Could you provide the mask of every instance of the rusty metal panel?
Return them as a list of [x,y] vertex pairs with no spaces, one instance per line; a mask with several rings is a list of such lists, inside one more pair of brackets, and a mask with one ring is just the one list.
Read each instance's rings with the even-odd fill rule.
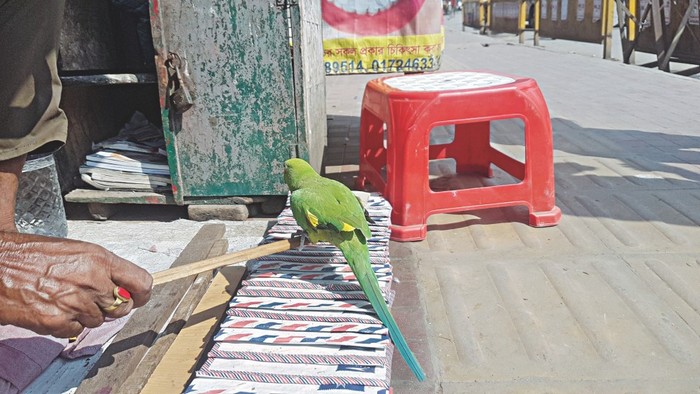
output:
[[[683,62],[693,64],[700,64],[700,12],[697,3],[691,11],[690,17],[684,31],[679,38],[678,43],[672,55],[674,59]],[[690,0],[679,0],[675,1],[664,1],[662,7],[662,19],[664,20],[663,35],[664,46],[668,47],[674,35],[678,32],[682,25],[681,23],[684,15],[687,11],[690,4]],[[656,44],[651,13],[650,12],[642,24],[643,29],[639,33],[636,50],[648,53],[656,53]],[[637,16],[641,17],[645,8],[650,1],[648,0],[643,0],[638,2]]]
[[600,43],[602,40],[603,0],[541,0],[540,23],[540,33],[542,37],[556,38],[587,42]]
[[316,0],[301,0],[298,7],[290,7],[292,22],[292,41],[297,45],[293,45],[295,62],[294,67],[297,114],[299,137],[299,156],[305,158],[317,171],[321,171],[321,164],[325,147],[327,142],[327,132],[325,90],[325,70],[323,66],[323,52],[321,8],[320,3]]
[[520,1],[516,0],[493,0],[491,3],[490,29],[495,32],[518,33],[518,23],[519,7]]
[[[182,203],[189,198],[242,195],[271,195],[287,193],[282,177],[283,161],[296,154],[298,144],[290,42],[287,19],[275,0],[231,1],[196,0],[185,2],[163,2],[151,0],[152,29],[156,53],[164,128],[176,202]],[[166,89],[168,72],[164,64],[169,53],[176,53],[183,59],[194,97],[194,105],[181,115],[169,109]]]
[[468,26],[474,28],[480,28],[481,24],[479,11],[480,5],[479,1],[471,0],[463,1],[462,6],[463,8],[462,13],[463,19],[462,26]]

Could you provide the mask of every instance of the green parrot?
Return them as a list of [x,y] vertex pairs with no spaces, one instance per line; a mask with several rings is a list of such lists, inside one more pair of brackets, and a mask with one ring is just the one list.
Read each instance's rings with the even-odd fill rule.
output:
[[370,229],[365,216],[365,211],[353,193],[343,183],[320,176],[305,160],[295,158],[285,161],[284,179],[291,193],[290,203],[293,216],[299,225],[306,233],[312,243],[323,241],[329,242],[338,247],[346,259],[365,294],[379,318],[388,327],[391,338],[409,367],[420,381],[425,380],[425,374],[416,358],[408,346],[387,306],[375,275],[370,263],[367,242],[371,235]]

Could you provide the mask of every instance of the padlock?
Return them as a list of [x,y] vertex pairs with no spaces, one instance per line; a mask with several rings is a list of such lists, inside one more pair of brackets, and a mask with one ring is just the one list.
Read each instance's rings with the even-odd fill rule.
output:
[[185,81],[179,67],[174,65],[175,72],[174,79],[172,82],[172,88],[170,96],[171,106],[175,113],[182,114],[191,108],[194,103],[194,98],[189,88],[188,87],[189,83]]
[[177,53],[170,52],[165,63],[168,74],[168,82],[167,91],[169,99],[168,106],[174,113],[181,114],[190,109],[194,103],[194,95],[191,88],[192,84],[186,72],[181,70],[181,66],[183,66],[183,61]]

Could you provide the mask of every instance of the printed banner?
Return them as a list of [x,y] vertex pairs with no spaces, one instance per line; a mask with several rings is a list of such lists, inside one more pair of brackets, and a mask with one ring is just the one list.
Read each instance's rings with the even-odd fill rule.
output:
[[562,21],[566,21],[568,17],[568,0],[563,0],[561,3],[561,9],[560,20]]
[[577,0],[576,20],[579,22],[583,22],[585,15],[585,7],[586,1],[584,0]]
[[547,0],[540,0],[541,2],[541,19],[545,19],[544,20],[548,19],[548,5]]
[[593,23],[595,23],[601,20],[602,16],[602,0],[593,0],[593,10],[592,19]]
[[439,69],[441,56],[444,46],[444,36],[441,2],[428,0],[389,0],[385,1],[367,0],[321,0],[323,24],[325,70],[327,75],[340,74],[429,71]]

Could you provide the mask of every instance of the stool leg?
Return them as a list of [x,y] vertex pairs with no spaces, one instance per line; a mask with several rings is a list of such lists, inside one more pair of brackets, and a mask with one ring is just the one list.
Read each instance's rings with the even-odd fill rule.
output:
[[493,173],[491,166],[492,161],[490,157],[491,148],[490,141],[490,122],[480,122],[460,124],[455,125],[455,137],[453,142],[447,146],[446,155],[456,160],[456,165],[457,173],[461,174],[468,173],[475,173],[487,177],[492,177]]
[[430,192],[428,164],[429,152],[428,148],[430,131],[425,125],[417,124],[410,128],[410,119],[403,122],[395,118],[396,124],[395,129],[389,124],[389,140],[387,174],[387,199],[392,203],[392,226],[391,239],[397,241],[421,241],[427,236],[427,200]]
[[360,165],[359,174],[355,182],[357,189],[364,190],[368,180],[373,185],[378,192],[384,193],[384,183],[376,179],[381,177],[382,167],[386,166],[386,150],[384,146],[384,122],[378,117],[365,108],[361,111],[360,132]]
[[555,204],[555,186],[553,160],[553,144],[551,122],[544,98],[537,87],[523,92],[525,97],[529,104],[525,106],[529,111],[525,127],[526,143],[526,179],[530,186],[531,205],[529,222],[531,226],[538,227],[552,226],[558,224],[561,218],[561,211]]

